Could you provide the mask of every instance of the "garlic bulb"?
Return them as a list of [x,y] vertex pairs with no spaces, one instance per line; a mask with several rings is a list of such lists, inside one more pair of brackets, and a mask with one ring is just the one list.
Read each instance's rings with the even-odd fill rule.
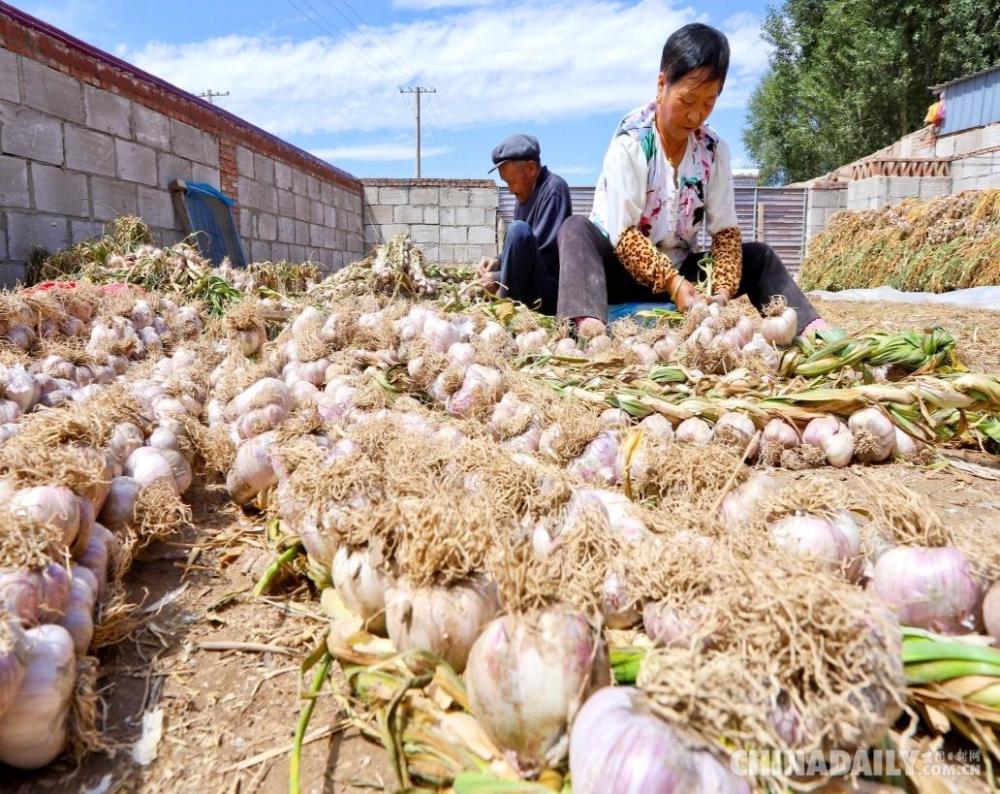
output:
[[582,454],[568,464],[567,469],[570,473],[589,483],[612,485],[617,482],[615,464],[619,450],[619,443],[616,432],[604,431],[587,444]]
[[747,450],[746,459],[751,459],[755,457],[759,447],[759,440],[750,445],[758,433],[752,420],[746,415],[735,411],[728,411],[720,417],[713,430],[713,439],[724,444],[731,445],[741,453]]
[[266,341],[266,333],[263,328],[258,327],[234,331],[231,337],[234,346],[243,356],[252,356],[257,353]]
[[57,623],[68,631],[73,640],[75,650],[78,655],[85,655],[90,646],[94,631],[93,612],[96,600],[96,595],[90,584],[82,577],[73,577],[71,584],[71,595],[65,613]]
[[983,601],[982,611],[983,623],[986,633],[993,637],[997,645],[1000,645],[1000,583],[994,583],[989,589]]
[[783,347],[791,344],[798,331],[798,320],[796,311],[790,307],[786,307],[779,315],[764,318],[761,325],[761,334],[767,342]]
[[672,442],[675,438],[674,427],[663,415],[654,413],[648,416],[639,422],[638,428],[649,436],[666,442]]
[[851,515],[842,510],[835,521],[811,514],[798,514],[784,517],[770,526],[772,536],[777,544],[788,551],[814,559],[827,569],[836,572],[843,572],[853,581],[860,575],[862,563],[860,530]]
[[4,612],[24,625],[34,625],[38,623],[39,617],[40,582],[37,572],[22,568],[0,568],[0,612]]
[[420,335],[430,348],[444,354],[452,344],[461,341],[458,329],[448,320],[429,312],[424,318]]
[[131,423],[123,422],[115,426],[107,445],[123,464],[132,452],[145,444],[145,438],[140,428]]
[[274,432],[272,431],[254,437],[241,444],[237,452],[235,460],[227,476],[226,488],[233,500],[238,504],[244,504],[262,491],[277,484],[277,477],[271,455],[271,446],[274,440]]
[[99,522],[112,531],[119,531],[133,525],[135,518],[135,509],[137,500],[143,485],[137,480],[131,477],[122,476],[113,478],[108,495],[98,515]]
[[610,683],[610,672],[603,640],[584,615],[567,607],[555,607],[546,611],[499,617],[488,624],[472,647],[466,667],[465,680],[472,713],[496,744],[515,758],[520,771],[530,774],[560,762],[568,750],[567,728],[581,704],[593,690]]
[[772,344],[767,341],[759,334],[754,334],[750,341],[743,345],[741,352],[744,365],[749,365],[753,362],[763,366],[765,370],[773,372],[777,370],[780,363],[780,356]]
[[169,448],[160,450],[162,455],[167,460],[171,467],[179,493],[184,494],[192,484],[193,476],[190,465],[182,454],[173,448]]
[[283,406],[286,410],[290,408],[292,401],[290,388],[282,381],[276,378],[262,378],[239,394],[228,403],[223,412],[224,418],[228,421],[235,421],[251,411],[273,404]]
[[22,367],[17,366],[6,369],[0,369],[0,392],[6,400],[13,402],[22,413],[27,413],[32,409],[41,397],[41,388],[34,376]]
[[82,580],[89,588],[94,595],[94,603],[96,603],[98,588],[98,582],[94,573],[88,568],[81,564],[75,562],[70,564],[70,580],[71,584],[70,601],[71,604],[74,597],[73,592],[72,583],[77,580]]
[[562,521],[555,534],[560,537],[573,532],[588,511],[597,510],[607,518],[609,530],[627,543],[640,543],[650,538],[650,532],[645,523],[633,514],[634,504],[623,493],[595,488],[577,488],[573,493],[564,510]]
[[70,599],[71,589],[71,580],[69,572],[65,567],[56,563],[50,563],[38,571],[32,571],[38,577],[39,611],[39,620],[44,623],[58,621],[64,614]]
[[635,625],[640,621],[642,614],[640,610],[641,604],[627,582],[616,572],[611,572],[605,577],[601,590],[601,611],[605,625],[612,629],[626,629]]
[[674,360],[679,343],[675,334],[668,333],[654,343],[652,347],[654,353],[658,361],[662,363],[668,363]]
[[578,358],[584,356],[580,350],[576,341],[568,337],[559,340],[553,349],[553,355],[561,357],[565,357]]
[[765,426],[762,435],[762,440],[765,444],[769,443],[780,448],[789,449],[799,446],[799,436],[795,428],[783,420],[775,418],[769,421]]
[[981,593],[965,556],[957,549],[949,547],[933,548],[897,546],[884,552],[877,560],[869,589],[895,613],[901,624],[949,634],[965,633],[974,630],[976,613]]
[[344,546],[336,551],[331,572],[331,579],[345,606],[366,621],[368,631],[375,633],[384,633],[386,625],[386,592],[394,584],[394,577],[380,567],[380,556],[367,549],[351,551]]
[[[538,451],[542,431],[539,426],[531,425],[524,433],[505,440],[500,443],[501,448],[514,453],[530,453]],[[447,428],[442,428],[442,430],[447,430]]]
[[0,718],[4,714],[15,698],[26,673],[28,654],[27,640],[19,621],[9,616],[5,616],[0,619]]
[[854,454],[854,438],[852,433],[844,423],[831,415],[810,420],[803,433],[802,442],[816,447],[823,452],[829,464],[838,468],[842,468],[850,464]]
[[607,408],[599,415],[598,420],[601,428],[605,430],[611,430],[628,428],[631,424],[631,418],[628,413],[621,409],[611,408]]
[[27,646],[26,672],[17,694],[0,718],[0,762],[21,769],[37,769],[53,761],[62,751],[66,743],[69,708],[76,677],[74,644],[71,636],[62,626],[45,625],[25,631]]
[[522,333],[515,336],[515,341],[518,351],[522,355],[527,355],[539,351],[545,344],[548,338],[548,332],[542,329],[535,329],[537,330]]
[[500,440],[509,437],[512,430],[521,430],[525,425],[537,412],[536,408],[518,397],[512,392],[508,392],[502,396],[499,402],[495,405],[488,424],[494,438]]
[[240,438],[252,438],[275,428],[287,419],[290,411],[283,405],[277,405],[271,404],[245,414],[236,420],[236,431]]
[[124,465],[124,471],[125,475],[134,479],[144,488],[161,482],[167,485],[176,495],[179,491],[178,486],[171,464],[160,450],[149,447],[141,447],[131,453]]
[[117,543],[112,533],[101,524],[95,523],[91,539],[86,549],[77,561],[78,565],[89,570],[94,577],[96,586],[95,592],[99,600],[105,593],[109,570],[109,564],[113,549],[117,548]]
[[574,722],[570,742],[570,768],[574,794],[710,794],[750,794],[749,782],[738,777],[708,751],[689,747],[680,734],[664,721],[653,715],[640,691],[631,687],[606,687],[594,693],[584,704]]
[[720,515],[727,524],[733,527],[746,525],[758,506],[777,491],[778,487],[773,478],[763,474],[756,474],[735,490],[728,493],[720,506]]
[[502,376],[497,370],[477,364],[472,364],[467,370],[462,385],[459,390],[449,397],[446,402],[446,411],[453,416],[464,417],[469,416],[478,405],[491,404],[497,401],[502,383]]
[[148,446],[162,451],[168,449],[179,451],[179,442],[177,436],[169,429],[159,426],[150,435],[148,442]]
[[895,435],[895,446],[894,451],[896,456],[904,460],[908,460],[917,457],[923,448],[923,445],[899,427],[894,427]]
[[400,579],[385,592],[385,611],[388,633],[397,650],[401,652],[413,649],[429,651],[441,657],[458,673],[463,672],[472,646],[485,624],[494,618],[499,608],[495,585],[477,576],[452,585],[414,588],[404,579]]
[[97,516],[94,511],[94,504],[89,500],[78,496],[77,500],[80,504],[80,525],[76,532],[76,536],[73,540],[73,544],[69,548],[70,556],[75,557],[79,557],[90,542],[90,536],[94,529],[94,522],[97,521]]
[[860,409],[849,417],[848,425],[854,436],[855,454],[859,461],[865,463],[885,461],[893,454],[896,441],[895,425],[879,408]]
[[66,546],[71,546],[79,530],[80,516],[80,505],[77,496],[68,488],[61,486],[36,486],[15,491],[9,501],[9,509],[15,518],[23,517],[32,522],[55,527],[61,534],[61,543]]
[[700,602],[689,602],[682,606],[664,602],[649,602],[644,605],[642,613],[643,628],[654,643],[659,646],[703,649],[710,645],[713,631],[717,626],[717,619],[710,607]]
[[712,427],[705,421],[697,417],[691,417],[681,422],[676,429],[674,436],[675,440],[682,443],[689,443],[701,446],[709,444],[712,438]]
[[304,516],[293,520],[288,515],[296,508],[290,504],[291,500],[286,493],[286,481],[279,483],[277,492],[279,508],[279,513],[290,529],[296,533],[305,548],[309,559],[316,567],[330,571],[337,551],[337,545],[330,532],[325,531],[326,525],[333,521],[340,509],[332,505],[324,511],[324,527],[312,516]]

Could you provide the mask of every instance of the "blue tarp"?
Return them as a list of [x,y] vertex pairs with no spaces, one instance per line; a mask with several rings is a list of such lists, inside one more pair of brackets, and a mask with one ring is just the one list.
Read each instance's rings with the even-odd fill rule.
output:
[[184,198],[193,230],[197,233],[198,244],[203,254],[215,265],[219,265],[224,257],[228,254],[233,265],[237,267],[246,267],[246,262],[230,208],[236,204],[235,200],[226,195],[208,183],[187,182]]
[[[608,310],[608,321],[612,322],[633,316],[638,312],[658,309],[675,310],[675,304],[669,302],[659,303],[629,302],[628,303],[609,305]],[[654,322],[650,322],[647,318],[636,317],[634,318],[640,325],[647,324],[654,325]]]

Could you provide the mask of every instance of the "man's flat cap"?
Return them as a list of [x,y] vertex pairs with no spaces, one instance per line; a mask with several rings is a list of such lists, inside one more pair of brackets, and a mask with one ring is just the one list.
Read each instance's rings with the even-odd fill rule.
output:
[[540,147],[537,138],[524,134],[516,134],[510,136],[493,149],[491,157],[495,167],[488,172],[491,173],[505,163],[509,161],[540,160]]

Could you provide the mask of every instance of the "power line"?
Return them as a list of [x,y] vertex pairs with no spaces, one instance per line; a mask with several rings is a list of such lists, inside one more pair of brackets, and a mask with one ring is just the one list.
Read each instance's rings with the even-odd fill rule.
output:
[[[388,53],[393,56],[402,67],[414,75],[419,75],[419,70],[376,32],[376,41],[372,42],[371,37],[367,33],[362,31],[333,5],[332,0],[326,0],[349,24],[375,46],[380,46]],[[440,131],[444,133],[448,142],[457,153],[465,172],[471,174],[471,169],[460,144],[451,132],[432,102],[429,106],[429,110],[440,123]],[[376,29],[369,21],[360,14],[348,0],[340,0],[343,4],[361,24],[372,30]],[[432,131],[431,125],[427,125],[428,130]]]
[[351,48],[361,60],[374,70],[382,72],[390,82],[397,82],[381,65],[373,63],[367,58],[363,50],[355,44],[343,33],[339,33],[329,26],[329,20],[312,6],[308,0],[299,0],[313,12],[315,19],[297,5],[295,0],[286,0],[294,9],[324,33],[335,40],[339,40]]
[[[298,0],[311,10],[312,16],[297,5],[294,0],[285,1],[320,30],[334,39],[338,39],[351,48],[361,60],[374,70],[380,72],[390,81],[399,85],[399,81],[379,63],[373,63],[359,46],[343,31],[337,32],[330,20],[307,0]],[[411,72],[415,75],[420,72],[393,48],[383,41],[376,31],[374,41],[367,31],[363,31],[332,4],[331,0],[325,2],[345,20],[357,34],[375,48],[380,47],[394,58],[404,73]],[[448,136],[448,141],[454,148],[463,164],[464,169],[471,173],[462,148],[451,135],[435,107],[431,104],[430,111],[441,123],[440,130]],[[374,27],[361,16],[347,0],[343,0],[344,4],[361,23],[374,31]],[[403,91],[400,85],[400,92],[404,94],[416,94],[419,103],[419,95],[412,91]],[[419,106],[416,114],[421,115]],[[418,138],[421,133],[418,125]]]
[[[398,64],[403,67],[404,72],[410,71],[410,65],[404,62],[397,52],[383,42],[373,39],[366,30],[363,30],[349,18],[330,0],[325,0],[328,5],[360,36],[364,38],[367,43],[374,48],[381,47],[392,56],[396,59]],[[374,27],[366,21],[351,7],[350,8],[353,14],[368,28]],[[413,69],[412,72],[415,77],[417,70]]]

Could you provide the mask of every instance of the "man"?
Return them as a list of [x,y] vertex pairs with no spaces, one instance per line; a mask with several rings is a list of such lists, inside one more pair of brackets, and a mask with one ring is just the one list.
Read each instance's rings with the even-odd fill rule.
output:
[[500,259],[484,257],[480,263],[480,276],[486,288],[502,297],[510,297],[545,314],[554,315],[556,311],[559,267],[557,234],[561,225],[572,213],[571,199],[567,182],[540,164],[540,149],[538,140],[531,135],[517,134],[509,137],[492,151],[492,161],[500,176],[516,199],[515,219],[507,229]]

